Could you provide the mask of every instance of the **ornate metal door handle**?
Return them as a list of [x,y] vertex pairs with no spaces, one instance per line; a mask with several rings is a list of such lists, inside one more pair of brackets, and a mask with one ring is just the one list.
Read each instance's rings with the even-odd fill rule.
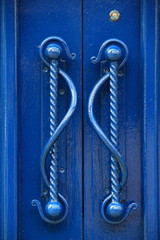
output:
[[[111,39],[104,42],[100,48],[99,52],[97,57],[92,57],[91,60],[94,64],[100,61],[103,53],[106,60],[109,61],[109,73],[105,74],[97,83],[94,87],[91,93],[89,98],[88,109],[89,118],[95,130],[101,139],[109,149],[111,153],[111,189],[110,194],[106,197],[102,203],[101,208],[101,213],[104,219],[108,222],[112,224],[118,224],[124,221],[128,216],[132,209],[137,209],[137,203],[133,202],[122,204],[120,200],[120,192],[122,188],[125,184],[127,180],[127,168],[126,164],[119,151],[118,146],[118,70],[124,65],[127,60],[128,56],[128,49],[124,43],[116,39]],[[107,137],[97,122],[94,115],[93,110],[93,106],[95,97],[98,91],[101,87],[107,80],[110,80],[110,139]]]
[[[32,200],[32,205],[37,206],[39,213],[43,220],[48,223],[55,224],[62,222],[66,217],[68,213],[68,204],[66,200],[58,191],[58,173],[57,150],[57,144],[56,140],[64,128],[67,124],[73,113],[76,107],[77,101],[77,95],[75,87],[70,77],[61,69],[58,66],[59,57],[61,56],[62,52],[62,46],[66,54],[69,58],[73,60],[76,56],[74,53],[70,53],[70,51],[65,41],[59,37],[49,37],[42,42],[40,48],[40,56],[42,60],[50,69],[50,138],[43,150],[41,156],[41,170],[43,178],[45,182],[49,189],[49,200],[45,207],[45,214],[40,202],[36,199]],[[65,80],[70,90],[71,96],[71,101],[70,106],[66,114],[62,120],[58,125],[57,122],[57,101],[58,79],[59,74]],[[50,178],[49,181],[46,172],[46,161],[49,154],[50,154],[51,163],[50,166]]]

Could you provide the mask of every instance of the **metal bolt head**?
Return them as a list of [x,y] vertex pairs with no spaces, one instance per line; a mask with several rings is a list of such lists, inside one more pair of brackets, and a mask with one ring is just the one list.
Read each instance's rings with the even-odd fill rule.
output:
[[115,22],[119,20],[120,16],[120,14],[117,10],[113,10],[109,13],[110,19],[110,20]]

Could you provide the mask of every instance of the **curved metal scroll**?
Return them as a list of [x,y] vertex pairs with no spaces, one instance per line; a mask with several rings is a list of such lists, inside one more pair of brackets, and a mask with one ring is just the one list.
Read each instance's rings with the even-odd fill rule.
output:
[[[133,202],[122,204],[120,200],[120,192],[125,184],[127,180],[127,167],[125,162],[118,149],[118,69],[122,67],[127,60],[128,56],[128,49],[124,43],[116,39],[110,39],[103,43],[100,49],[97,57],[92,57],[91,59],[92,63],[96,63],[101,60],[103,53],[105,56],[106,60],[108,60],[110,65],[109,68],[109,73],[105,74],[97,83],[94,87],[91,93],[89,98],[88,109],[89,118],[95,130],[101,139],[109,149],[111,153],[111,190],[110,194],[106,197],[102,203],[101,208],[101,213],[104,219],[109,223],[114,224],[118,224],[124,221],[128,216],[132,209],[137,209],[137,203]],[[110,82],[110,139],[107,137],[97,122],[94,115],[93,110],[93,106],[96,94],[102,86],[108,79]]]
[[[41,155],[41,170],[43,178],[46,184],[49,188],[49,196],[50,194],[49,200],[45,207],[45,212],[40,202],[36,199],[32,200],[32,205],[37,207],[40,215],[45,222],[52,224],[56,224],[62,222],[66,217],[68,213],[68,204],[66,200],[58,191],[58,173],[57,150],[57,144],[56,140],[64,128],[68,123],[76,107],[77,101],[77,95],[75,87],[71,79],[63,70],[58,67],[58,60],[62,53],[61,45],[64,49],[66,54],[69,58],[73,60],[76,56],[74,53],[70,53],[68,46],[64,40],[58,37],[49,37],[43,41],[40,47],[40,55],[42,60],[50,69],[50,138],[44,148]],[[58,84],[58,80],[59,74],[65,80],[69,88],[71,95],[71,101],[70,106],[66,114],[59,124],[57,124],[57,102]],[[49,181],[46,172],[46,161],[49,154],[50,154],[51,163],[50,166],[50,178]]]

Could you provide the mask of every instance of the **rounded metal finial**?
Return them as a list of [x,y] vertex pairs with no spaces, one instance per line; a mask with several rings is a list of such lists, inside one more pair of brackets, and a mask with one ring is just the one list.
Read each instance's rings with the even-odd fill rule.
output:
[[46,214],[50,217],[52,217],[54,219],[60,218],[62,214],[63,210],[63,207],[61,203],[59,202],[55,202],[49,201],[45,207]]
[[[108,49],[109,45],[111,47],[111,44],[113,44],[112,46],[114,46],[116,51],[120,51],[123,56],[123,57],[119,63],[118,67],[119,69],[124,65],[128,58],[128,49],[126,45],[121,41],[117,39],[110,39],[106,41],[105,41],[101,46],[98,53],[97,57],[93,56],[92,58],[91,56],[91,62],[94,64],[98,63],[102,58],[104,52],[105,57],[109,59],[108,56],[108,52],[107,54],[106,49]],[[109,55],[114,55],[110,53]],[[118,54],[119,56],[119,53]]]
[[105,51],[105,57],[108,59],[112,61],[117,61],[121,58],[122,54],[121,48],[115,45],[111,45],[113,46],[109,46]]
[[62,50],[62,48],[57,44],[50,44],[46,47],[45,52],[45,54],[47,58],[56,59],[60,57]]
[[[58,58],[59,54],[59,51],[62,52],[62,50],[60,46],[61,45],[64,51],[69,58],[73,60],[74,58],[75,60],[76,55],[75,53],[71,53],[67,44],[62,38],[56,36],[52,36],[45,39],[41,44],[39,48],[39,50],[40,56],[43,62],[49,67],[50,67],[50,63],[49,58]],[[47,49],[49,45],[49,49],[47,51]],[[56,41],[56,43],[53,42]],[[51,50],[50,48],[51,46]],[[52,48],[53,46],[53,50]]]
[[124,214],[124,206],[120,203],[116,203],[112,202],[107,206],[106,210],[106,214],[112,219],[116,219],[114,220],[122,218]]

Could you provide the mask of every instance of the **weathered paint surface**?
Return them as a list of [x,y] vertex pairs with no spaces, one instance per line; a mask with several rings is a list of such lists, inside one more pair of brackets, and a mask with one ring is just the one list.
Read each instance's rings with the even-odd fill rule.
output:
[[[160,239],[159,226],[159,181],[159,121],[160,117],[159,110],[159,72],[158,61],[159,55],[160,17],[159,10],[160,2],[156,0],[127,1],[117,0],[69,0],[56,1],[48,0],[21,0],[17,1],[2,0],[0,6],[1,15],[0,36],[0,71],[0,176],[0,239],[30,239],[91,240],[127,240],[156,240]],[[102,43],[110,38],[117,38],[125,43],[129,51],[128,59],[119,77],[118,103],[119,111],[119,151],[126,161],[128,168],[128,179],[121,196],[124,201],[133,200],[139,205],[122,224],[115,225],[108,224],[102,217],[100,209],[102,202],[110,190],[110,152],[102,142],[94,130],[88,117],[88,101],[90,92],[104,73],[104,61],[92,65],[91,57],[96,56]],[[65,58],[61,62],[61,67],[72,79],[75,85],[78,96],[77,107],[71,120],[58,139],[59,185],[60,192],[64,195],[69,205],[69,212],[67,218],[57,226],[48,224],[42,220],[36,208],[31,205],[31,201],[36,198],[43,202],[40,194],[47,189],[41,177],[40,166],[40,158],[41,152],[49,137],[49,70],[41,60],[39,54],[39,46],[42,41],[49,36],[58,36],[64,39],[70,48],[71,52],[75,52],[77,56],[74,61]],[[105,83],[96,98],[94,106],[96,119],[108,137],[109,135],[109,84]],[[58,106],[58,119],[61,120],[69,107],[70,99],[69,89],[61,77],[59,81]],[[117,21],[111,21],[109,15],[112,10],[119,10],[120,16]]]

